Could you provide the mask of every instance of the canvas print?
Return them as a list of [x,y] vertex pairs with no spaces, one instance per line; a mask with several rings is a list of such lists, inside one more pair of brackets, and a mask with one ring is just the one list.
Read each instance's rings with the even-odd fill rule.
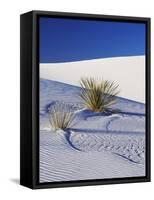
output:
[[39,17],[39,92],[40,96],[39,115],[40,130],[39,135],[39,183],[65,181],[107,179],[145,176],[145,70],[145,24],[143,23],[112,21],[61,18],[45,17]]

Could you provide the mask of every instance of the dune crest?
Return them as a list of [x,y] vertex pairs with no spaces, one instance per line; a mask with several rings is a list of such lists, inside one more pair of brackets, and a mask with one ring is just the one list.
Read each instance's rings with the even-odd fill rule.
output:
[[79,86],[79,81],[81,77],[89,77],[104,78],[105,80],[109,80],[113,81],[118,84],[119,84],[120,88],[120,95],[121,97],[144,103],[145,103],[145,56],[131,56],[127,57],[118,57],[106,58],[90,60],[72,62],[58,63],[40,63],[40,77],[45,79],[57,81],[77,86]]

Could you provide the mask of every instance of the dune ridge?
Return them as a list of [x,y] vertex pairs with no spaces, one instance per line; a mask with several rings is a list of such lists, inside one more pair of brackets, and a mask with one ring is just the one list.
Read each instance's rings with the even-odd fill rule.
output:
[[120,96],[129,99],[140,102],[145,103],[145,56],[129,56],[127,57],[117,57],[97,59],[81,61],[61,63],[40,63],[40,77],[46,79],[50,80],[59,81],[72,85],[79,86],[79,82],[80,78],[85,76],[89,77],[102,78],[112,81],[116,82],[120,87]]

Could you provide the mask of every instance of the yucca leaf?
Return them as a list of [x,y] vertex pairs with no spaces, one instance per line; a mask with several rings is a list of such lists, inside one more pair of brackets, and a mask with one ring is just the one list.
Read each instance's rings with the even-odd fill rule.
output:
[[55,105],[53,106],[52,106],[48,114],[49,114],[49,121],[52,128],[56,130],[56,129],[60,129],[64,130],[71,127],[72,125],[72,124],[74,117],[74,113],[69,110],[65,105]]
[[108,107],[116,103],[116,96],[119,92],[118,89],[119,85],[117,85],[113,82],[111,82],[107,80],[100,80],[100,81],[91,77],[89,78],[81,78],[80,83],[81,88],[80,97],[82,100],[86,108],[96,112],[102,112],[108,109]]

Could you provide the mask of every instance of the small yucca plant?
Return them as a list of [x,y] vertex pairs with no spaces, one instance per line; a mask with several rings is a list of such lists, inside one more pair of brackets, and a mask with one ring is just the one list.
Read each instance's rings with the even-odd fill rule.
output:
[[81,88],[80,96],[86,108],[95,112],[102,112],[107,111],[110,107],[112,105],[116,103],[116,95],[119,93],[118,88],[119,86],[113,82],[111,82],[107,80],[99,80],[89,77],[91,78],[81,78],[80,82]]
[[69,110],[65,105],[58,105],[60,104],[52,106],[50,110],[49,111],[49,121],[52,128],[56,130],[59,129],[66,130],[66,129],[71,127],[72,125],[72,124],[74,117],[74,113]]

